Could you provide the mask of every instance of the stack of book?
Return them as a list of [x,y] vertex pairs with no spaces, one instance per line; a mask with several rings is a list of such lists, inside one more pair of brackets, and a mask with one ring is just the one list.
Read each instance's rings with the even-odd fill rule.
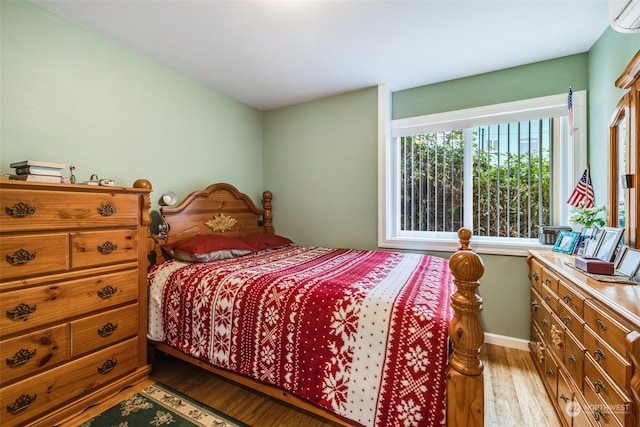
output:
[[10,175],[10,179],[35,182],[62,183],[62,170],[64,169],[65,165],[61,163],[49,162],[45,161],[25,160],[26,161],[15,162],[10,164],[10,167],[15,169],[15,174]]

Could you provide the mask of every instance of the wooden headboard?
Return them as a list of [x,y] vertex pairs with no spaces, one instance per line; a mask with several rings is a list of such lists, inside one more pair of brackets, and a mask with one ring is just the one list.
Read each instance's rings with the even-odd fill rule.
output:
[[[219,233],[232,237],[258,233],[273,234],[272,217],[272,193],[268,191],[263,192],[263,207],[259,208],[248,195],[240,192],[232,185],[227,183],[215,183],[202,190],[194,191],[175,207],[161,207],[160,212],[167,232],[154,235],[154,239],[158,245],[163,246],[175,241],[197,235]],[[157,247],[155,253],[161,256],[161,251]]]

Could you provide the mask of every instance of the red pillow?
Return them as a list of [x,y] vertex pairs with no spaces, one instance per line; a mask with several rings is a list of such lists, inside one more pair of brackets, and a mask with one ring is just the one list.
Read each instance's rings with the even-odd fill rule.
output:
[[233,258],[246,255],[254,252],[253,247],[235,238],[217,234],[211,234],[207,235],[199,235],[180,240],[166,246],[165,249],[172,258],[182,261],[193,262],[208,262],[223,259]]
[[256,252],[267,249],[275,249],[287,246],[293,244],[291,240],[285,237],[271,234],[253,234],[251,235],[239,236],[237,239],[247,244],[253,248]]

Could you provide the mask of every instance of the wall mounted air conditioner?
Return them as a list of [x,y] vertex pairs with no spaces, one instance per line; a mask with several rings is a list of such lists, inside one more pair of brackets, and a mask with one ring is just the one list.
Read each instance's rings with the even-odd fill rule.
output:
[[639,32],[640,30],[640,0],[609,0],[609,17],[611,26],[617,31],[626,33]]

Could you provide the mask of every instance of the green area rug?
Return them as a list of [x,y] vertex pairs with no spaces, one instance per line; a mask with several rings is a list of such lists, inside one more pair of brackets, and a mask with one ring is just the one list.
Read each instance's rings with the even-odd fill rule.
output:
[[190,398],[160,383],[155,383],[127,399],[110,408],[99,415],[81,425],[80,427],[119,427],[160,426],[185,427],[199,426],[214,427],[248,427],[247,425]]

